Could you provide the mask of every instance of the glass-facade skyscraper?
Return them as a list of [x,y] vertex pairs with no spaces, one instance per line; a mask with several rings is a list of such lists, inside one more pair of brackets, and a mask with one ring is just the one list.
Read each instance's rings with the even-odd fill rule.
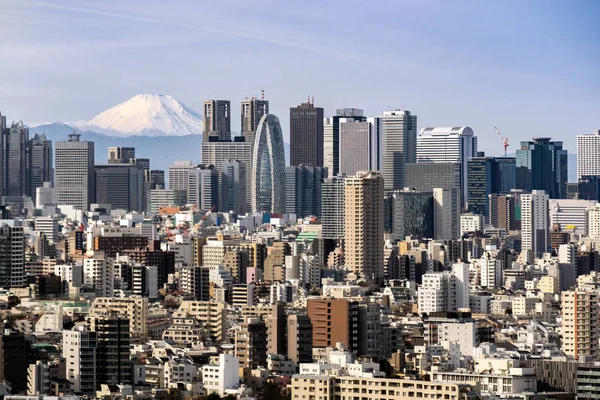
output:
[[283,213],[285,208],[285,157],[282,131],[278,117],[271,114],[267,114],[262,117],[258,126],[255,137],[253,150],[251,191],[252,207],[253,212]]
[[550,138],[541,137],[528,141],[521,141],[521,147],[516,152],[516,187],[527,192],[534,190],[543,190],[551,198],[566,198],[566,183],[568,179],[568,157],[567,150],[563,150],[563,141],[551,141]]
[[515,187],[515,158],[509,157],[483,157],[473,157],[468,161],[467,174],[467,210],[475,214],[489,216],[489,194],[506,194],[511,192]]

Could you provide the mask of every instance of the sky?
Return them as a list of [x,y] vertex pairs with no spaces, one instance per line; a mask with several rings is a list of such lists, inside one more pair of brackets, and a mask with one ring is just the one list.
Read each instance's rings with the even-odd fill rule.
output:
[[325,108],[325,115],[333,115],[338,107],[364,108],[366,115],[378,115],[386,109],[407,109],[418,116],[418,128],[429,126],[471,126],[479,139],[479,149],[490,155],[503,154],[502,143],[494,131],[494,125],[510,140],[509,154],[517,149],[518,142],[538,135],[565,141],[565,147],[575,153],[575,135],[600,130],[600,33],[597,22],[600,17],[600,1],[590,0],[467,1],[337,0],[269,1],[252,2],[233,0],[199,1],[155,1],[151,0],[105,1],[60,1],[0,0],[0,111],[10,120],[22,120],[29,125],[48,122],[85,120],[139,93],[168,93],[199,112],[205,99],[214,98],[232,100],[233,130],[239,132],[239,101],[264,89],[272,112],[280,117],[285,137],[289,136],[289,109],[314,95],[316,105]]

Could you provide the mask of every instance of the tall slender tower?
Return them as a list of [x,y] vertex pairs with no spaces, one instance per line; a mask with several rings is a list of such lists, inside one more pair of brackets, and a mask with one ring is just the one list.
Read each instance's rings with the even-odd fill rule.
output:
[[94,142],[80,141],[80,134],[73,132],[69,136],[67,141],[60,141],[56,143],[55,164],[55,195],[57,204],[70,205],[83,210],[88,210],[89,205],[95,200],[95,178],[94,161],[95,153]]
[[395,110],[391,111],[384,111],[381,117],[382,147],[381,170],[385,183],[385,190],[403,189],[405,186],[405,167],[407,163],[412,163],[416,162],[416,156],[417,116],[412,114],[407,110]]
[[549,221],[548,204],[549,196],[542,190],[534,190],[529,194],[523,194],[521,197],[521,232],[522,250],[532,250],[534,257],[540,258],[548,249]]
[[4,163],[4,137],[6,133],[6,117],[0,113],[0,177],[2,181],[0,184],[0,197],[4,195],[4,182],[6,181],[4,171],[5,168]]
[[2,180],[4,188],[3,196],[23,196],[29,194],[28,180],[27,149],[29,138],[29,129],[25,127],[22,121],[17,122],[13,122],[10,128],[4,130],[3,140],[3,175]]
[[220,140],[230,140],[231,136],[231,116],[230,109],[231,105],[229,100],[206,100],[204,103],[204,132],[203,141],[208,142],[210,137],[216,137]]
[[323,108],[315,107],[313,102],[308,101],[290,109],[290,166],[309,165],[313,167],[319,167],[323,166],[323,127],[324,117]]
[[363,110],[354,108],[336,109],[336,115],[332,117],[324,119],[323,148],[324,158],[324,165],[328,170],[328,176],[332,177],[337,176],[340,172],[340,125],[345,122],[356,121],[360,122],[368,120],[363,115]]
[[346,267],[356,274],[371,282],[377,282],[384,278],[383,258],[384,238],[384,179],[380,173],[373,171],[360,171],[355,176],[346,178],[345,185],[345,253]]
[[45,134],[40,135],[36,134],[29,142],[28,147],[28,163],[29,185],[28,194],[35,203],[36,197],[36,189],[43,186],[43,182],[53,182],[52,143],[49,139],[48,141]]
[[285,159],[283,137],[279,120],[277,116],[271,114],[267,114],[261,118],[256,134],[252,157],[251,200],[253,213],[260,212],[280,213],[284,212],[285,206]]
[[264,99],[264,90],[260,100],[254,97],[250,99],[246,99],[241,102],[241,133],[246,138],[246,142],[250,144],[253,148],[254,141],[259,124],[263,116],[269,114],[269,101]]

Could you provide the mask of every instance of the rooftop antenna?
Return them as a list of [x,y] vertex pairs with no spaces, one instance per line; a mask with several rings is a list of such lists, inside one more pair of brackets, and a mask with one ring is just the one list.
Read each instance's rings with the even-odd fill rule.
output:
[[314,97],[313,95],[311,99],[312,105],[314,105]]
[[263,89],[261,89],[261,100],[265,100],[264,99],[265,90]]
[[307,95],[307,103],[310,104],[310,95]]

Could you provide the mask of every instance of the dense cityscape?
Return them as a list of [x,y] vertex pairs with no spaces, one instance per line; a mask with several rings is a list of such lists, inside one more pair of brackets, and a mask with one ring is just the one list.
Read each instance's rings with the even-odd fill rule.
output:
[[66,139],[53,143],[43,134],[30,135],[26,124],[0,117],[1,141],[0,300],[4,329],[0,339],[0,390],[5,399],[103,398],[360,400],[367,399],[563,399],[600,398],[600,256],[600,131],[577,136],[577,182],[568,182],[568,154],[562,143],[549,137],[522,138],[514,156],[507,155],[508,139],[498,130],[492,134],[505,155],[494,158],[478,151],[478,137],[470,127],[420,127],[417,116],[406,109],[387,110],[370,118],[359,108],[344,108],[328,113],[311,98],[289,109],[289,166],[279,117],[271,114],[264,94],[240,101],[241,135],[232,135],[231,119],[237,117],[228,100],[205,100],[200,164],[174,159],[168,171],[151,169],[152,159],[138,157],[135,147],[109,147],[107,160],[100,160],[93,141],[85,141],[75,129]]

